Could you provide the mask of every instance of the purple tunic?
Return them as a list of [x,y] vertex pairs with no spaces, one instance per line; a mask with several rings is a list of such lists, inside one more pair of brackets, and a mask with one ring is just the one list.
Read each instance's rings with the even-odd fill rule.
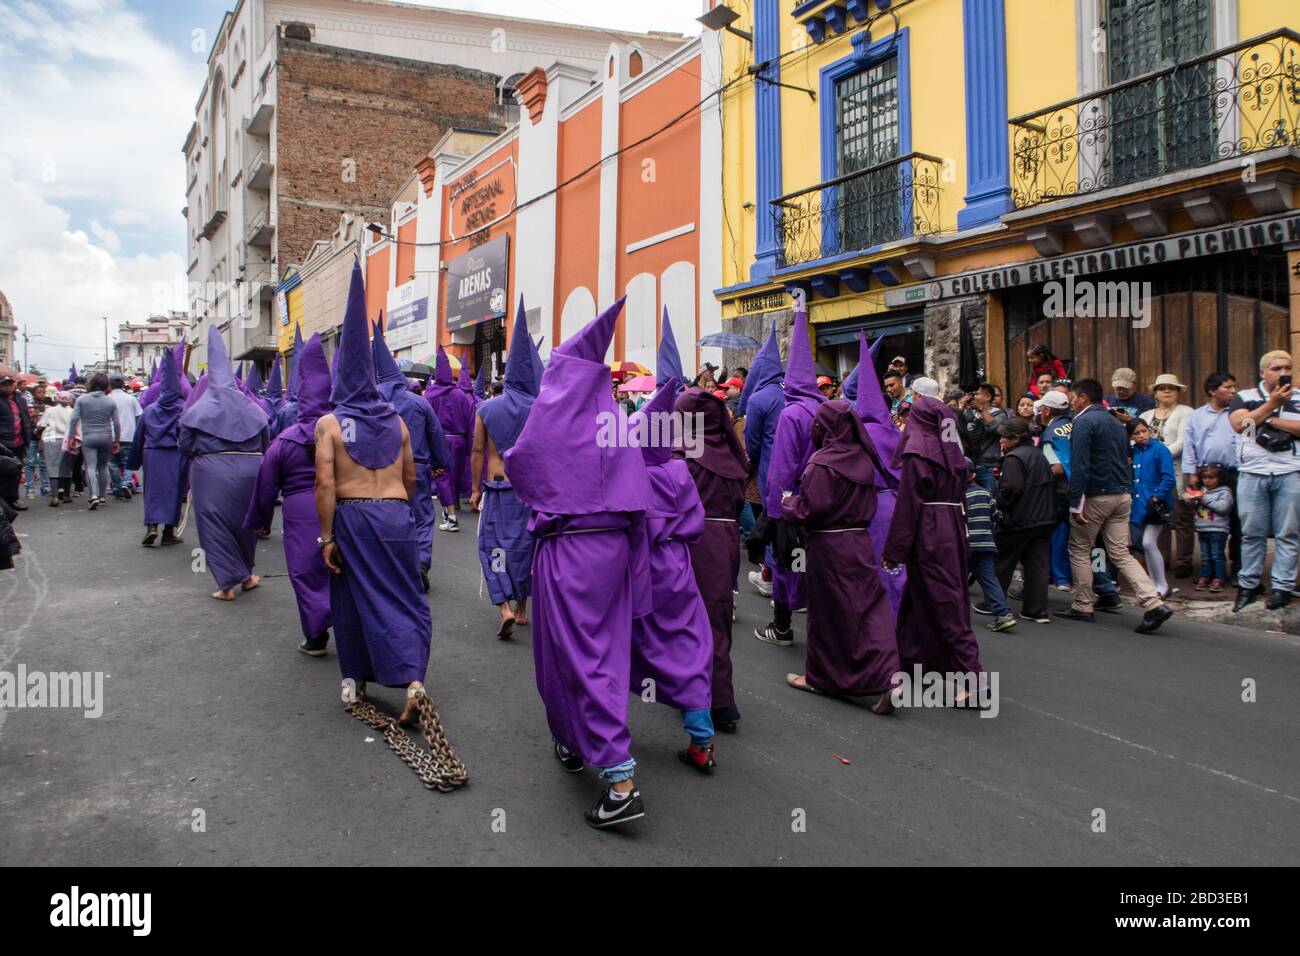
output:
[[711,708],[713,644],[708,617],[692,568],[690,548],[700,540],[706,524],[703,506],[685,461],[674,459],[656,464],[646,463],[654,501],[645,514],[652,611],[633,621],[630,691],[639,695],[647,689],[646,679],[653,681],[655,700],[683,711]]
[[175,526],[179,524],[188,478],[189,463],[178,446],[177,428],[173,425],[168,433],[159,427],[159,416],[149,414],[155,407],[151,406],[139,419],[127,463],[128,470],[144,469],[144,499],[143,522],[146,526],[153,525]]
[[477,547],[480,564],[491,602],[497,606],[507,601],[517,601],[530,597],[532,593],[532,569],[535,541],[528,528],[532,513],[519,499],[508,480],[499,476],[483,482],[478,529]]
[[701,501],[705,518],[703,533],[691,547],[692,569],[707,615],[713,639],[711,706],[715,711],[732,710],[735,704],[731,655],[734,599],[733,588],[740,570],[739,530],[736,516],[743,501],[745,480],[728,478],[706,469],[697,460],[687,460],[687,465]]
[[[811,427],[814,413],[804,403],[791,403],[782,411],[773,444],[764,497],[764,510],[775,519],[781,515],[781,498],[784,491],[798,492],[800,478],[812,453]],[[804,574],[782,568],[776,560],[773,548],[768,546],[765,563],[771,569],[773,588],[773,600],[787,604],[793,610],[805,607]]]
[[542,698],[552,736],[594,767],[610,769],[631,759],[627,715],[633,619],[649,603],[642,516],[614,512],[572,516],[534,513],[528,528],[537,540],[533,568],[534,596],[533,647],[537,687]]
[[330,602],[334,634],[342,677],[397,687],[424,680],[430,651],[431,619],[420,576],[414,522],[409,502],[402,500],[340,502],[336,508],[333,529],[343,564],[342,573],[329,575]]
[[962,477],[933,460],[909,454],[904,459],[898,498],[883,559],[907,566],[907,584],[897,622],[898,648],[905,669],[919,662],[926,671],[953,672],[980,672],[979,650],[971,625],[967,575],[967,536],[963,506],[966,483]]
[[424,397],[438,418],[451,455],[451,467],[435,481],[435,489],[444,508],[458,505],[460,500],[470,493],[467,469],[474,425],[474,405],[472,395],[462,390],[451,378],[450,366],[440,346],[436,379],[427,386]]
[[876,554],[867,528],[877,507],[874,484],[859,484],[814,461],[805,469],[798,492],[782,501],[783,517],[803,525],[808,532],[806,584],[808,611],[805,677],[810,686],[823,690],[859,696],[889,691],[893,675],[900,670],[892,616],[880,578]]
[[316,541],[320,528],[315,502],[315,466],[314,449],[281,437],[272,442],[261,462],[253,495],[243,524],[250,529],[271,528],[277,495],[283,495],[282,520],[286,565],[297,603],[303,635],[310,639],[316,638],[330,628],[329,574],[323,562],[321,550]]
[[208,569],[221,590],[227,590],[245,581],[252,575],[255,562],[256,534],[242,525],[249,506],[267,438],[265,429],[247,440],[234,442],[182,425],[180,429],[180,450],[191,459],[190,479],[200,547]]

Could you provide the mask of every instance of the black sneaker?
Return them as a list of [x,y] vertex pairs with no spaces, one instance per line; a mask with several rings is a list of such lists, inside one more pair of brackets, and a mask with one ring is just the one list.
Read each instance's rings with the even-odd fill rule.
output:
[[1173,611],[1167,606],[1162,604],[1145,613],[1142,621],[1135,629],[1137,633],[1144,634],[1154,632],[1166,621],[1173,616]]
[[585,769],[585,764],[580,756],[570,751],[557,741],[554,741],[554,755],[566,772],[571,773],[579,773]]
[[1267,598],[1265,606],[1267,610],[1278,610],[1289,604],[1292,596],[1290,592],[1275,590]]
[[970,607],[974,613],[987,616],[995,616],[985,602],[973,602]]
[[1051,623],[1051,620],[1046,611],[1031,613],[1022,612],[1018,615],[1021,620],[1026,620],[1041,624]]
[[583,814],[588,825],[598,829],[607,828],[644,817],[644,807],[639,793],[636,789],[623,799],[617,800],[612,798],[610,791],[607,787],[601,794],[597,802]]
[[1117,592],[1108,592],[1110,593],[1099,594],[1094,605],[1095,610],[1111,613],[1115,613],[1122,605],[1121,598]]
[[315,638],[303,640],[298,647],[299,651],[307,656],[318,657],[326,656],[329,636],[329,632],[325,632]]
[[754,636],[761,641],[778,646],[793,646],[793,629],[782,631],[773,623],[754,631]]
[[88,510],[92,511],[97,510],[101,499],[93,497],[89,499]]
[[1054,611],[1054,615],[1059,618],[1070,620],[1082,621],[1090,623],[1094,622],[1094,614],[1090,612],[1082,612],[1072,607],[1067,609]]

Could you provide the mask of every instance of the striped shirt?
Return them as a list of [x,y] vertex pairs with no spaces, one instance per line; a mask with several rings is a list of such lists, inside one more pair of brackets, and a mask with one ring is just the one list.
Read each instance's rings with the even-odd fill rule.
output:
[[972,481],[965,492],[965,507],[967,523],[969,551],[997,552],[993,531],[993,506],[991,497],[986,489]]

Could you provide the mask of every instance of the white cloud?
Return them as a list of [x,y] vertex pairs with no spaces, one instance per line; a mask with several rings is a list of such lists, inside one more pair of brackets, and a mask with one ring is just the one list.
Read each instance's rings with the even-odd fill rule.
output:
[[163,308],[183,308],[185,262],[181,254],[116,256],[107,243],[70,228],[68,213],[43,199],[31,184],[16,180],[11,164],[0,156],[0,207],[7,220],[22,227],[0,229],[0,285],[12,304],[18,324],[32,335],[30,360],[50,372],[63,372],[73,360],[83,367],[101,349],[104,336],[102,316],[109,316],[111,336],[123,319],[137,321]]

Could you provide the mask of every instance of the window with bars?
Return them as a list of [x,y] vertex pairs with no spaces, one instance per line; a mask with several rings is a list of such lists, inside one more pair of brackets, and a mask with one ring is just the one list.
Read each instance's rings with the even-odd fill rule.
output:
[[1124,88],[1108,96],[1107,109],[1111,119],[1110,170],[1114,186],[1209,162],[1213,157],[1215,142],[1215,78],[1213,62],[1177,68],[1179,64],[1209,52],[1213,46],[1209,0],[1104,0],[1108,84],[1120,83],[1157,70],[1168,70],[1156,78]]
[[838,82],[836,87],[837,109],[836,129],[839,175],[844,176],[866,170],[871,170],[841,184],[837,201],[839,212],[839,249],[860,249],[897,238],[902,234],[901,172],[897,164],[874,168],[899,157],[900,144],[897,58],[892,56]]

